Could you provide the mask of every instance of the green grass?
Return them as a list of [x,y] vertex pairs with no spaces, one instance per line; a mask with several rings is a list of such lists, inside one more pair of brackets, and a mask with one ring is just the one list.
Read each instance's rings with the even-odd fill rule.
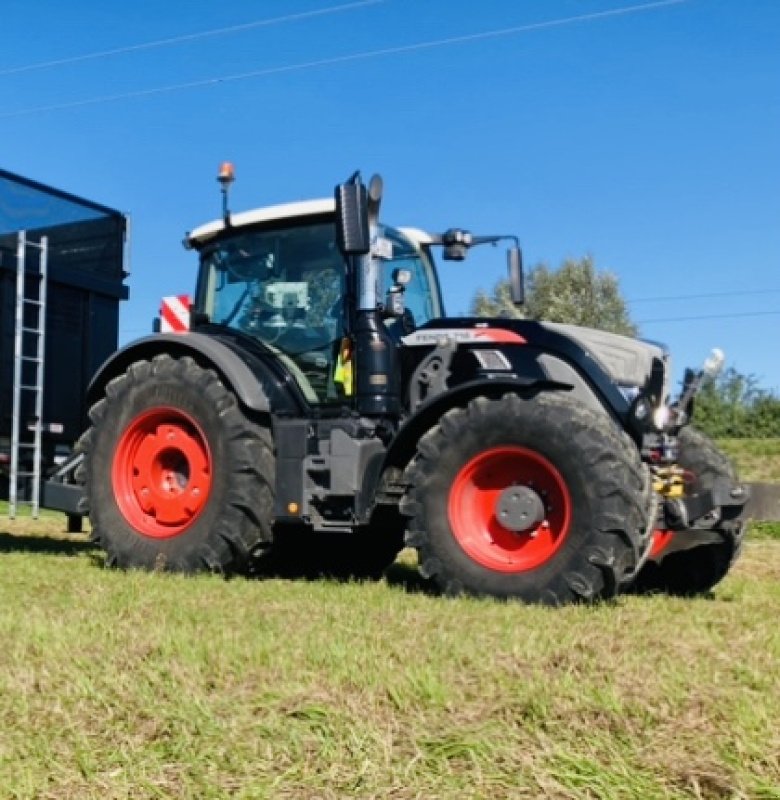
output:
[[772,539],[780,540],[780,522],[764,521],[750,521],[748,528],[748,537],[753,540]]
[[[104,570],[101,555],[82,537],[67,536],[65,516],[45,511],[39,521],[4,519],[8,506],[0,504],[0,798],[345,798],[780,798],[780,689],[776,678],[780,654],[780,523],[752,523],[743,560],[710,599],[624,598],[613,604],[550,610],[466,599],[446,600],[425,594],[408,560],[395,566],[388,580],[374,584],[180,577]],[[780,480],[780,443],[733,440],[722,443],[748,480]]]
[[750,482],[780,482],[780,439],[724,439],[718,440],[718,444],[734,462],[737,467],[741,479]]
[[44,523],[0,523],[0,795],[5,798],[489,798],[780,798],[780,691],[776,680],[780,654],[780,541],[749,542],[743,560],[710,599],[626,598],[613,604],[552,610],[466,599],[448,600],[426,595],[408,565],[397,564],[388,581],[372,584],[183,577],[103,570],[101,557],[83,538],[53,539]]
[[[780,439],[726,439],[718,441],[718,445],[732,460],[737,468],[741,480],[752,482],[780,483]],[[751,538],[767,538],[780,539],[780,521],[752,522],[750,529]]]

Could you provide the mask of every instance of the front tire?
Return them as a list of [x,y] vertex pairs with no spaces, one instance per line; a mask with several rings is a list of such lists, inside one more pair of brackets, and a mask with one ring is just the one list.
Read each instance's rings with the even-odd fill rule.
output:
[[648,551],[651,499],[648,476],[636,448],[607,416],[587,409],[567,395],[545,394],[529,398],[509,395],[497,400],[477,398],[464,409],[451,409],[419,442],[417,456],[408,474],[410,489],[401,509],[411,518],[406,543],[417,548],[422,575],[433,578],[444,593],[486,595],[554,605],[612,597],[635,576]]
[[151,361],[137,361],[106,386],[106,396],[90,409],[91,426],[79,445],[85,451],[84,478],[94,540],[106,551],[108,565],[190,572],[206,569],[225,573],[246,569],[253,553],[271,541],[274,463],[271,439],[268,430],[250,421],[241,411],[233,393],[226,388],[212,370],[202,368],[192,359],[158,355]]

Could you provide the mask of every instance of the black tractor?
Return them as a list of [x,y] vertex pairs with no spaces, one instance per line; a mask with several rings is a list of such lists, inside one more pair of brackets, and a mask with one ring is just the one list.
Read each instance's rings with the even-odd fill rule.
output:
[[457,228],[438,235],[380,224],[381,179],[363,185],[358,175],[336,187],[335,197],[230,214],[226,199],[232,171],[226,166],[220,174],[225,199],[223,217],[188,234],[185,244],[199,254],[200,267],[188,333],[151,335],[120,350],[102,367],[89,388],[91,428],[82,436],[80,471],[95,540],[106,550],[109,565],[182,571],[251,571],[266,563],[293,564],[326,574],[379,575],[405,545],[416,549],[421,573],[444,591],[554,604],[606,598],[628,589],[706,592],[725,575],[740,549],[745,494],[724,457],[700,434],[686,426],[704,372],[690,373],[680,399],[668,401],[668,354],[659,346],[597,330],[521,319],[446,318],[431,251],[440,247],[445,259],[462,260],[473,246],[506,239],[513,300],[522,302],[522,266],[516,237],[476,236]]

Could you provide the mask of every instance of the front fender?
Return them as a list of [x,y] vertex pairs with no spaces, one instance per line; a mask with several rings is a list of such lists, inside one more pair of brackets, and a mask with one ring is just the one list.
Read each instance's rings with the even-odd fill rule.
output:
[[411,416],[406,419],[391,442],[385,460],[384,468],[393,467],[404,468],[414,455],[419,440],[451,407],[464,406],[473,399],[480,396],[496,399],[507,393],[516,393],[528,396],[544,391],[572,391],[571,385],[545,379],[527,380],[512,378],[504,379],[477,379],[459,385],[422,403]]
[[87,392],[87,399],[90,406],[102,396],[109,381],[125,372],[132,363],[141,360],[150,360],[161,353],[176,357],[189,356],[205,367],[213,368],[224,382],[234,391],[242,404],[253,411],[267,414],[272,408],[272,394],[276,395],[274,405],[294,404],[293,398],[278,385],[261,362],[245,353],[241,356],[215,337],[196,333],[171,334],[163,333],[142,338],[115,352],[100,368],[90,383]]

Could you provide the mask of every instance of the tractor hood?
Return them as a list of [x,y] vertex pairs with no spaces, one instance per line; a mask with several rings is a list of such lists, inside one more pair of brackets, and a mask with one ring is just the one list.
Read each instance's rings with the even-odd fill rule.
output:
[[[602,364],[605,370],[620,387],[644,387],[653,373],[654,361],[660,361],[664,366],[664,371],[668,375],[670,366],[668,352],[662,345],[596,329],[560,323],[542,322],[542,326],[549,330],[557,332],[577,342]],[[669,388],[665,385],[664,396]]]
[[603,379],[618,387],[628,400],[639,389],[649,390],[658,401],[667,396],[670,367],[668,351],[661,345],[605,331],[573,325],[552,322],[502,318],[434,319],[403,339],[405,345],[433,345],[444,336],[461,343],[529,346],[556,353],[576,365],[593,379],[600,372]]

